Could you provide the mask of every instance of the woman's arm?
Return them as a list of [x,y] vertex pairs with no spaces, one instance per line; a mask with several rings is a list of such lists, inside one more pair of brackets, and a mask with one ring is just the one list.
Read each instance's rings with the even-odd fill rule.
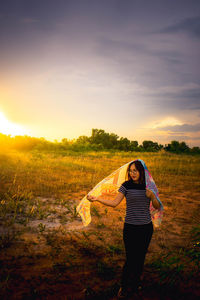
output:
[[160,207],[160,203],[157,199],[154,193],[152,193],[154,192],[148,189],[146,189],[146,195],[152,202],[153,206],[155,209],[159,209]]
[[108,206],[115,207],[123,200],[124,196],[125,195],[120,192],[118,192],[118,193],[114,200],[100,199],[97,197],[92,196],[88,195],[87,194],[87,199],[92,202],[97,201],[103,204]]

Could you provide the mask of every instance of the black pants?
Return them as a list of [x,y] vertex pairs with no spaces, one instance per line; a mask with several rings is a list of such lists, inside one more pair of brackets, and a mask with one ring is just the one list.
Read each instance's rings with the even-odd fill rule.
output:
[[152,222],[144,225],[135,225],[124,223],[123,236],[126,254],[126,260],[123,268],[121,284],[122,284],[122,288],[127,288],[130,284],[134,288],[136,288],[140,280],[141,275],[143,271],[144,262],[148,247],[152,237],[153,231],[153,227]]

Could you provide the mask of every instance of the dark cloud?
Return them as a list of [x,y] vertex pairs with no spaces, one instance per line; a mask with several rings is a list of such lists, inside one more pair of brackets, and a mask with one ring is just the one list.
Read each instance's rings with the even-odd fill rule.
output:
[[195,132],[199,132],[200,130],[200,123],[196,123],[198,124],[192,124],[194,125],[189,124],[185,124],[172,126],[160,127],[158,128],[164,131],[171,131],[172,133],[175,132],[180,132],[181,134],[187,132],[191,132],[189,133]]
[[184,83],[182,87],[175,87],[177,86],[166,88],[164,92],[162,89],[152,93],[150,96],[153,101],[155,106],[161,106],[167,111],[165,112],[171,111],[171,112],[179,110],[200,110],[200,89],[198,85],[193,87],[193,88],[188,87],[184,87]]
[[154,130],[167,131],[168,136],[167,137],[168,140],[176,140],[181,142],[182,141],[188,141],[188,142],[193,144],[193,145],[200,140],[200,123],[199,123],[191,125],[192,124],[188,124],[178,125],[172,126],[158,127]]
[[196,136],[198,137],[193,137],[190,139],[195,140],[199,140],[200,142],[200,136]]
[[200,16],[196,16],[196,17],[187,18],[173,25],[171,25],[162,29],[160,32],[161,33],[174,33],[185,32],[190,35],[200,38]]
[[192,147],[199,146],[198,142],[200,141],[200,137],[194,137],[186,136],[182,135],[184,136],[172,136],[167,139],[170,140],[170,143],[173,139],[174,140],[181,142],[186,142],[188,146],[189,145],[192,149]]
[[171,136],[182,137],[189,137],[185,135],[185,136],[183,135],[186,133],[182,132],[170,132],[170,133]]
[[153,100],[149,102],[149,109],[151,109],[155,112],[167,115],[172,114],[176,114],[176,113],[180,114],[180,112],[184,113],[188,113],[188,112],[197,114],[199,110],[200,112],[200,103],[199,99],[166,99],[160,98],[156,100],[154,98]]
[[[138,34],[131,42],[130,38],[125,39],[119,35],[118,39],[102,37],[96,40],[94,51],[95,55],[97,55],[106,62],[106,65],[114,69],[115,73],[120,74],[127,81],[135,79],[135,82],[142,86],[147,86],[152,88],[152,92],[155,88],[157,92],[158,87],[164,85],[182,84],[183,80],[188,80],[189,76],[185,79],[185,74],[184,69],[186,60],[180,49],[167,49],[166,45],[159,45],[159,40],[151,40],[148,35],[142,39]],[[188,71],[190,67],[186,70]]]
[[170,136],[168,136],[168,140],[175,140],[184,141],[191,140],[191,137],[186,135],[176,135],[170,134]]
[[145,42],[133,41],[134,42],[127,41],[122,38],[120,39],[122,40],[115,40],[111,38],[109,39],[104,37],[98,40],[98,50],[99,48],[101,54],[108,55],[112,55],[116,53],[120,54],[120,53],[124,54],[125,53],[129,54],[129,58],[130,57],[136,54],[151,56],[162,58],[166,59],[168,62],[175,63],[179,63],[182,61],[180,52],[179,51],[171,50],[166,50],[166,48],[164,48],[160,50],[156,50],[155,48],[155,44],[152,42],[151,44],[149,41],[147,45]]
[[169,88],[169,91],[162,92],[161,90],[160,94],[158,91],[158,96],[161,97],[169,98],[184,99],[196,99],[200,104],[200,90],[199,88],[196,88],[192,89],[186,89],[182,91],[171,91]]
[[197,141],[200,141],[200,136],[193,137],[188,135],[189,136],[185,135],[174,135],[170,134],[168,137],[168,140],[172,141],[173,140],[179,141],[180,142],[184,141],[186,142],[190,142],[194,147],[194,143],[195,145]]

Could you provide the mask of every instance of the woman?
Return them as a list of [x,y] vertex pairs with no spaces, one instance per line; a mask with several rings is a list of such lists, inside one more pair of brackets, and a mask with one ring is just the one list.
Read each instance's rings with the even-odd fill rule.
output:
[[128,175],[128,180],[123,183],[120,187],[117,195],[113,201],[88,195],[87,199],[92,202],[97,201],[107,206],[115,207],[120,204],[124,197],[126,197],[126,213],[123,233],[123,237],[126,254],[126,260],[123,269],[121,283],[121,287],[118,294],[118,298],[126,298],[130,284],[134,292],[139,287],[140,279],[143,269],[145,257],[153,232],[153,226],[150,211],[150,201],[155,209],[159,209],[161,204],[151,190],[146,188],[145,175],[145,171],[141,161],[137,160],[130,163],[127,169]]

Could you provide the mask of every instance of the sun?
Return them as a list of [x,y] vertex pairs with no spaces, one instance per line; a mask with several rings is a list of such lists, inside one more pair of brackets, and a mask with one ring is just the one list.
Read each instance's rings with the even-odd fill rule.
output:
[[17,124],[11,122],[6,118],[2,112],[0,112],[0,133],[13,136],[20,135],[30,135],[28,131],[29,130],[27,130],[21,126]]

